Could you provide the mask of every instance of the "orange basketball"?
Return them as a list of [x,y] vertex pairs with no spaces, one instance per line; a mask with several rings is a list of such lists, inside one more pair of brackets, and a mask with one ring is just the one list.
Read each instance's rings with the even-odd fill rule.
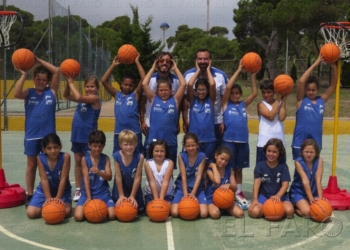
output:
[[223,191],[219,189],[216,189],[213,195],[213,202],[215,206],[222,209],[226,209],[230,207],[231,207],[234,202],[234,192],[230,189]]
[[133,45],[129,44],[124,44],[126,45],[121,46],[118,51],[118,58],[120,62],[126,64],[130,64],[134,63],[135,60],[138,54],[137,50],[136,49]]
[[80,73],[80,63],[73,59],[67,59],[63,61],[60,66],[60,70],[62,74],[62,75],[67,76],[71,76],[72,78],[76,78]]
[[332,63],[336,62],[339,59],[340,55],[340,50],[338,46],[336,44],[332,43],[327,43],[323,45],[320,50],[320,54],[323,56],[323,60],[328,63]]
[[263,213],[265,217],[267,220],[276,221],[281,220],[284,215],[285,211],[283,202],[278,202],[272,199],[269,199],[264,203],[263,208]]
[[108,214],[108,210],[107,206],[105,202],[99,199],[94,199],[92,200],[91,200],[87,203],[84,206],[83,210],[85,218],[90,222],[97,223],[102,221],[106,218]]
[[288,75],[286,74],[282,74],[278,76],[277,76],[274,81],[273,83],[275,92],[276,92],[282,95],[287,95],[291,93],[294,87],[294,82],[292,78]]
[[244,70],[250,73],[253,73],[257,71],[261,68],[262,64],[262,60],[260,56],[256,53],[252,52],[249,52],[244,55],[242,59],[242,62]]
[[200,207],[198,201],[193,199],[187,198],[182,198],[178,205],[178,212],[181,218],[187,220],[192,220],[196,218],[199,215],[200,211]]
[[138,213],[138,208],[136,208],[132,206],[130,201],[124,200],[122,205],[118,207],[115,207],[115,213],[118,220],[124,222],[129,222],[135,219]]
[[325,200],[318,200],[310,205],[310,215],[312,219],[318,222],[322,222],[324,221],[332,215],[332,208],[329,202]]
[[53,200],[47,204],[44,205],[42,209],[42,216],[46,223],[51,224],[57,224],[63,221],[66,215],[66,209],[64,204],[61,204],[54,200]]
[[35,56],[31,51],[27,49],[21,48],[22,49],[17,49],[12,55],[12,62],[15,67],[25,71],[30,70],[35,64]]
[[157,200],[152,200],[147,206],[147,214],[152,221],[159,222],[165,221],[168,217],[170,213],[170,207],[168,203],[164,200],[160,199],[155,199]]

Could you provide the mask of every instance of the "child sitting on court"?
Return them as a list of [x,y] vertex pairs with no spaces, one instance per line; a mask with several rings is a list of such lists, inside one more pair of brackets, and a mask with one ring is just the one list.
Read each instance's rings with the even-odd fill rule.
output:
[[144,156],[140,153],[135,151],[138,141],[136,134],[130,130],[124,130],[119,133],[118,141],[121,149],[113,154],[114,161],[115,177],[112,193],[112,195],[117,207],[121,206],[124,200],[129,200],[134,207],[138,208],[139,213],[143,212],[145,208],[144,203],[141,187],[142,169],[143,164],[144,160]]
[[91,151],[91,154],[85,155],[82,159],[82,166],[83,178],[82,183],[81,196],[78,201],[77,205],[75,209],[74,218],[77,221],[82,221],[84,218],[84,214],[83,210],[84,204],[93,199],[100,199],[105,202],[108,208],[108,217],[111,221],[115,219],[115,214],[114,203],[112,198],[110,194],[108,181],[112,180],[112,175],[110,163],[110,158],[106,155],[102,153],[105,146],[106,141],[106,137],[104,133],[99,130],[95,130],[90,133],[89,137],[89,141],[88,145]]
[[42,141],[42,150],[44,153],[38,155],[37,159],[40,177],[41,181],[37,187],[35,192],[27,208],[27,216],[31,219],[39,218],[41,215],[41,211],[44,204],[54,200],[66,206],[66,217],[70,217],[72,208],[71,189],[71,185],[69,181],[70,161],[70,155],[67,153],[61,152],[62,146],[60,138],[56,134],[52,133],[45,136]]

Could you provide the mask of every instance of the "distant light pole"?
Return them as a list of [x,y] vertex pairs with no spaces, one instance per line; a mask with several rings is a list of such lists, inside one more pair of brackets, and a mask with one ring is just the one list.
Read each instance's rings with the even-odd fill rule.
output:
[[164,22],[160,25],[160,27],[163,31],[163,44],[165,47],[165,31],[169,29],[170,25],[169,27],[168,23]]

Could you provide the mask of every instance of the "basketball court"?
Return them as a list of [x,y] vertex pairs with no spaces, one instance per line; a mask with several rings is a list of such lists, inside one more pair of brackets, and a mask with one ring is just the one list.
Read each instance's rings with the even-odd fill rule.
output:
[[[344,249],[346,245],[350,245],[350,211],[333,211],[334,218],[331,223],[324,224],[315,222],[295,216],[294,219],[283,220],[278,222],[270,222],[263,219],[253,219],[249,217],[246,210],[244,219],[236,219],[227,215],[222,216],[219,220],[205,219],[198,219],[194,221],[186,221],[176,218],[169,218],[167,222],[159,223],[152,222],[144,214],[131,223],[122,223],[118,221],[105,221],[99,224],[93,224],[85,221],[80,223],[74,221],[72,217],[57,225],[47,225],[43,219],[28,220],[25,209],[23,205],[15,208],[0,209],[0,249],[131,249],[211,249],[296,249],[300,248],[309,249]],[[8,184],[18,183],[25,188],[25,174],[26,158],[22,153],[24,132],[3,132],[3,164]],[[341,135],[338,139],[337,175],[340,188],[350,190],[350,171],[348,165],[350,158],[347,148],[350,140],[350,135]],[[248,199],[252,196],[253,173],[255,158],[255,147],[257,135],[251,134],[250,139],[252,167],[244,171],[243,188]],[[324,135],[324,149],[321,154],[324,159],[325,169],[322,182],[324,187],[327,186],[328,179],[331,173],[333,135]],[[58,132],[63,144],[63,151],[70,152],[70,132]],[[108,140],[104,152],[111,156],[113,133],[106,133]],[[294,166],[291,159],[291,148],[287,146],[288,157],[287,162],[292,176],[294,172]],[[72,158],[70,181],[74,180],[72,168],[75,164]],[[290,145],[292,136],[286,134],[286,144]],[[183,134],[179,134],[178,139],[181,145]],[[145,183],[145,177],[143,173],[142,187]],[[76,184],[72,182],[72,188],[73,192]],[[178,176],[178,170],[175,170],[174,176]],[[40,180],[37,175],[36,184]],[[72,203],[74,208],[76,203]]]

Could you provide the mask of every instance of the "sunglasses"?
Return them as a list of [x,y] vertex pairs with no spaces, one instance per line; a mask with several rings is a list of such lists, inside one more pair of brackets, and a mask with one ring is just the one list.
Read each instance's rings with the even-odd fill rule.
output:
[[172,61],[168,59],[159,59],[158,61],[161,63],[169,63]]

